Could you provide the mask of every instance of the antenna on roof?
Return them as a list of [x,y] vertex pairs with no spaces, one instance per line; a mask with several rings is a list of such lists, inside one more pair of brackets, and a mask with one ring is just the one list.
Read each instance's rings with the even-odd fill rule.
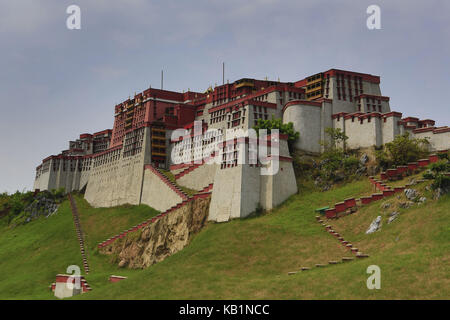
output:
[[223,75],[223,85],[225,84],[225,80],[224,82],[225,76],[224,77],[225,69],[225,64],[223,61],[223,69],[222,67]]
[[161,90],[163,90],[163,76],[164,78],[163,70],[161,70]]

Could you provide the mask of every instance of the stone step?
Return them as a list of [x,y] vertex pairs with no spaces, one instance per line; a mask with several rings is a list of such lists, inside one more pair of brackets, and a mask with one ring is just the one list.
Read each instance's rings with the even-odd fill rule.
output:
[[324,267],[327,265],[323,264],[317,264],[314,266],[319,267]]
[[302,272],[303,271],[306,271],[312,269],[309,267],[301,267]]
[[327,263],[332,264],[336,264],[339,262],[335,261],[330,261]]
[[288,272],[288,275],[292,275],[297,274],[297,271],[293,271],[295,272]]
[[352,257],[343,257],[342,260],[344,262],[346,262],[354,260],[354,258]]

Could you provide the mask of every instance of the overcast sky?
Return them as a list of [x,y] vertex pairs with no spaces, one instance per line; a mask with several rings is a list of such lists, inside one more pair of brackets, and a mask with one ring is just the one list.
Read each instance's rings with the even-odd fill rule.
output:
[[[436,119],[438,126],[450,125],[448,93],[450,89],[450,0],[432,1],[301,0],[289,1],[263,0],[190,0],[171,1],[117,0],[0,0],[0,147],[0,192],[32,188],[36,166],[48,155],[57,154],[68,147],[68,141],[85,132],[94,132],[113,127],[113,106],[147,87],[160,87],[160,69],[165,71],[164,88],[170,90],[192,90],[203,91],[209,86],[222,81],[222,60],[226,63],[226,79],[233,81],[242,77],[263,78],[285,81],[295,81],[312,74],[334,68],[381,75],[381,94],[391,97],[391,108],[408,116]],[[81,7],[81,30],[67,30],[66,25],[66,9],[71,3]],[[366,27],[367,7],[374,3],[381,7],[381,30],[370,30]]]

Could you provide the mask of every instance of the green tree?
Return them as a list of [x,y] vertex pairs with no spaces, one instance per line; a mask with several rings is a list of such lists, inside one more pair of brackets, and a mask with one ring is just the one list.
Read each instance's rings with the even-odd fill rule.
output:
[[278,129],[280,134],[284,134],[288,135],[288,142],[289,150],[293,151],[293,144],[299,137],[299,132],[295,131],[294,127],[292,122],[287,123],[283,123],[281,119],[277,119],[272,116],[272,118],[267,120],[259,119],[257,123],[253,128],[259,136],[259,129],[266,129],[268,134],[270,134],[272,129]]
[[402,135],[397,135],[394,140],[384,145],[383,149],[376,151],[376,157],[378,162],[380,166],[384,169],[394,165],[405,165],[409,162],[412,162],[424,157],[428,154],[428,150],[429,142],[426,138],[421,139],[417,138],[410,138],[408,131]]
[[[327,127],[329,128],[325,128],[325,133],[330,137],[331,141],[331,148],[337,148],[338,145],[341,144],[343,145],[343,149],[345,153],[345,143],[348,138],[343,131],[339,128],[335,128]],[[325,145],[326,149],[329,147],[325,141],[321,144]]]

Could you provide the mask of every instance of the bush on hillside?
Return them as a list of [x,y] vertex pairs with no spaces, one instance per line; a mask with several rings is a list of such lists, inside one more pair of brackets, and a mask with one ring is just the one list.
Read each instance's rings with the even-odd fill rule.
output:
[[272,116],[272,118],[267,120],[259,119],[257,123],[253,128],[259,135],[259,129],[266,130],[269,135],[273,129],[278,129],[280,134],[284,134],[288,135],[288,142],[289,150],[292,151],[293,149],[293,144],[299,137],[299,132],[295,131],[294,127],[292,122],[287,123],[283,123],[281,119],[277,119]]
[[32,191],[24,192],[15,191],[17,192],[10,194],[4,193],[0,195],[0,206],[1,218],[5,218],[8,224],[12,223],[15,225],[30,221],[29,217],[35,218],[41,214],[40,211],[44,212],[42,203],[47,202],[47,210],[49,207],[54,208],[59,203],[61,203],[65,196],[65,192],[64,188],[60,188],[60,189],[48,191],[42,191],[35,195]]
[[445,190],[450,190],[450,177],[445,174],[450,172],[450,160],[441,160],[428,166],[428,171],[423,174],[423,178],[430,179],[434,180],[431,186],[434,191],[439,188]]
[[426,138],[422,139],[414,138],[410,138],[408,131],[405,134],[396,136],[394,140],[388,143],[386,143],[382,149],[376,151],[376,158],[379,166],[384,170],[385,170],[393,166],[406,165],[407,163],[416,161],[428,155],[429,142]]
[[364,164],[360,162],[358,157],[351,152],[340,147],[349,138],[339,129],[328,128],[325,130],[330,139],[320,142],[325,149],[322,153],[314,158],[312,156],[300,155],[299,151],[293,153],[293,164],[296,177],[301,177],[302,181],[306,179],[312,179],[317,187],[323,190],[328,190],[333,183],[351,181],[359,177],[366,172],[366,168]]

